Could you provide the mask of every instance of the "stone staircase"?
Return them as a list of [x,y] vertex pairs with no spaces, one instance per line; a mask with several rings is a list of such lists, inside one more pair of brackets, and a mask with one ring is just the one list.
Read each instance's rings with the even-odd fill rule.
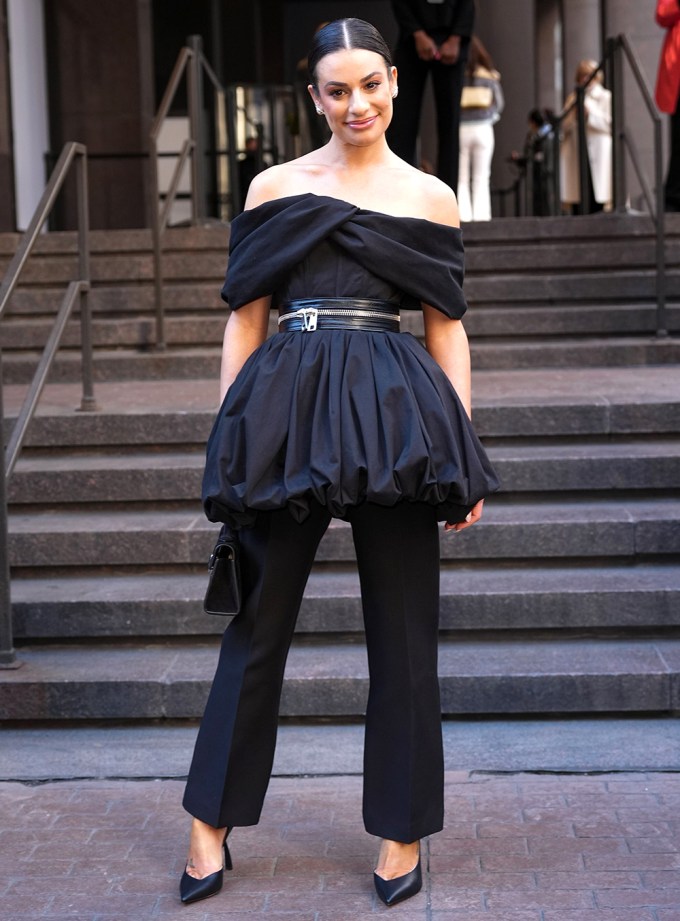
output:
[[[470,332],[475,366],[475,421],[503,480],[503,491],[489,502],[483,522],[461,535],[442,535],[441,678],[445,715],[485,714],[673,712],[680,700],[680,339],[654,337],[653,237],[646,219],[596,215],[583,219],[500,221],[466,230]],[[151,259],[146,232],[95,234],[94,291],[99,413],[78,413],[77,352],[66,344],[10,486],[10,542],[16,639],[23,667],[0,673],[0,720],[192,719],[200,714],[216,660],[216,638],[224,622],[204,615],[200,605],[215,528],[204,519],[198,502],[204,443],[214,415],[223,308],[216,294],[223,272],[226,230],[216,226],[169,232],[166,262],[169,344],[165,352],[153,352]],[[287,717],[349,719],[363,714],[367,673],[350,531],[335,521],[323,540],[303,604],[286,680],[281,712]],[[56,282],[65,280],[74,257],[74,238],[67,234],[48,238],[1,327],[7,411],[11,417],[35,360],[34,349],[45,338]],[[679,221],[668,229],[670,328],[680,328]],[[14,240],[0,236],[0,254],[9,257]],[[415,314],[407,326],[419,332]]]
[[[655,339],[655,239],[651,221],[644,216],[594,215],[583,218],[502,220],[470,226],[464,231],[467,251],[466,293],[472,309],[466,320],[476,370],[504,368],[618,366],[677,363],[680,359],[679,341]],[[169,231],[166,235],[164,260],[167,350],[154,352],[153,264],[150,231],[92,232],[94,340],[97,351],[96,376],[101,381],[215,378],[218,374],[225,308],[218,295],[225,269],[228,228],[218,224]],[[64,286],[76,270],[76,234],[49,234],[23,274],[22,283],[2,323],[4,381],[19,384],[30,380]],[[667,235],[669,330],[680,331],[680,220],[669,214]],[[69,327],[51,379],[66,382],[79,380],[78,325],[74,320]],[[17,246],[18,236],[0,233],[0,274]],[[422,329],[419,314],[405,314],[402,327],[418,334]]]

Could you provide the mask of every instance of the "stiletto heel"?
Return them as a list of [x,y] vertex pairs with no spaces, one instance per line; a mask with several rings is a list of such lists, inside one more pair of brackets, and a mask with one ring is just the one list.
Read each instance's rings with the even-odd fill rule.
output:
[[226,837],[228,836],[228,831],[226,835],[223,847],[224,851],[224,869],[227,871],[233,871],[233,866],[232,859],[230,853],[227,843]]
[[218,893],[223,885],[224,870],[232,871],[233,867],[232,860],[226,839],[229,833],[227,832],[223,845],[223,867],[211,874],[200,879],[190,876],[185,869],[180,881],[180,899],[183,904],[189,904],[209,897]]
[[374,872],[374,882],[377,893],[382,902],[389,907],[415,895],[422,889],[422,882],[421,857],[419,851],[418,861],[413,870],[406,874],[387,881]]

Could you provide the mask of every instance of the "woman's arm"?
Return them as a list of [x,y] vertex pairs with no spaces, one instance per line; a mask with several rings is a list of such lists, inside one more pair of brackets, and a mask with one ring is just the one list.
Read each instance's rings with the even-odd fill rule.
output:
[[[224,399],[229,388],[248,358],[267,338],[271,296],[266,296],[243,305],[237,311],[232,311],[227,322],[223,339],[222,358],[220,380],[220,402]],[[249,187],[244,210],[251,209],[267,201],[280,197],[283,178],[281,167],[271,167],[254,177]]]
[[612,123],[611,106],[611,92],[601,87],[599,87],[591,93],[586,93],[585,104],[588,128],[593,131],[604,134],[611,134]]
[[271,297],[264,297],[244,305],[236,311],[232,311],[226,325],[223,342],[220,382],[220,403],[224,398],[227,392],[246,360],[265,340],[267,336],[270,305]]
[[466,333],[461,320],[447,318],[441,311],[423,303],[423,310],[425,330],[425,342],[427,350],[447,376],[458,395],[469,417],[471,417],[471,386],[469,345]]
[[493,91],[495,106],[497,114],[496,121],[499,119],[505,107],[505,99],[500,79],[493,81],[492,91]]
[[[471,418],[471,384],[469,347],[466,333],[460,320],[450,319],[431,306],[423,304],[425,327],[425,339],[427,350],[444,371],[456,391],[467,414]],[[475,523],[482,517],[484,500],[482,499],[471,510],[465,521],[453,524],[446,522],[445,530],[461,531]]]

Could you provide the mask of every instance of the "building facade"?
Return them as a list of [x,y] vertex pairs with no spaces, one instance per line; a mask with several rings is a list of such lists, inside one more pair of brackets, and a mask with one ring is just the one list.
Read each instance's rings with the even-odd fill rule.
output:
[[[373,21],[391,43],[397,38],[389,0],[191,0],[30,0],[0,0],[0,231],[26,227],[50,170],[66,140],[78,140],[89,147],[92,226],[113,228],[147,226],[150,210],[156,203],[149,186],[149,129],[179,50],[189,35],[202,35],[205,53],[219,79],[226,84],[294,83],[297,66],[319,21],[353,14]],[[522,146],[527,112],[535,106],[558,111],[571,87],[576,63],[585,56],[600,60],[606,36],[626,31],[638,52],[648,83],[652,87],[663,33],[654,25],[654,0],[477,0],[478,30],[502,74],[507,106],[496,132],[494,183],[500,187],[512,180],[509,152]],[[651,178],[652,148],[650,121],[636,87],[626,85],[626,115]],[[430,102],[425,103],[422,138],[423,156],[429,157],[434,129]],[[56,218],[57,226],[69,226],[72,208],[67,192]],[[175,107],[180,117],[187,101],[180,93]]]

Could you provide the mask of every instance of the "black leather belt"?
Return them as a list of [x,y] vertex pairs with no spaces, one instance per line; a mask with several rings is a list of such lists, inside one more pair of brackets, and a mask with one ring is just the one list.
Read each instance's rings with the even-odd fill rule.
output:
[[400,332],[400,318],[398,306],[389,301],[370,299],[343,297],[337,298],[313,298],[292,300],[282,305],[278,323],[281,332],[297,331],[304,332],[313,332],[319,329],[358,329],[385,332]]

